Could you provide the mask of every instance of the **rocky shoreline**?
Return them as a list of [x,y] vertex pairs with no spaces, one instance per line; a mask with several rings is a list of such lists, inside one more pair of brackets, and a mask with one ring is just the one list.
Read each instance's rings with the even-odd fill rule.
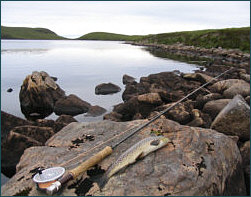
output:
[[[60,165],[97,145],[126,130],[139,126],[189,93],[219,74],[233,67],[229,72],[202,89],[169,111],[159,119],[117,147],[112,155],[103,160],[99,165],[91,169],[77,180],[69,183],[59,195],[77,196],[82,195],[106,196],[121,195],[208,195],[249,195],[250,163],[250,73],[249,64],[250,56],[237,50],[211,49],[202,49],[191,46],[176,45],[172,46],[140,43],[130,43],[132,44],[148,46],[156,50],[189,56],[197,56],[212,59],[206,66],[204,71],[199,69],[193,73],[181,73],[177,71],[152,74],[146,77],[141,77],[140,81],[136,82],[133,77],[126,75],[122,78],[126,88],[122,96],[124,102],[114,106],[113,112],[106,114],[103,121],[88,123],[79,123],[72,116],[72,103],[74,103],[74,109],[83,111],[77,113],[104,111],[97,106],[92,106],[74,95],[66,96],[63,90],[52,80],[46,78],[50,75],[43,73],[34,73],[25,80],[20,93],[22,111],[26,113],[29,120],[24,120],[1,111],[2,157],[2,172],[12,177],[1,189],[2,195],[25,195],[34,196],[43,194],[37,190],[32,180],[32,176],[38,167],[51,167]],[[162,135],[167,136],[173,140],[174,144],[157,151],[112,177],[101,192],[91,177],[105,171],[114,160],[127,149],[141,139],[152,135]],[[98,148],[76,162],[64,166],[69,170],[99,150]],[[55,121],[42,119],[53,111],[62,116]],[[37,105],[36,110],[32,111],[33,103],[39,95],[41,99]],[[42,106],[48,106],[45,113],[42,109],[40,115],[34,114]],[[42,90],[43,94],[37,93]]]

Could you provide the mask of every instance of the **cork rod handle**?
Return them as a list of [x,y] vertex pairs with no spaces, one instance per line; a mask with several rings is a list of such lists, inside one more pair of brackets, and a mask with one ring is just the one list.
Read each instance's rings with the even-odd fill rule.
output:
[[72,175],[74,179],[78,177],[78,176],[86,171],[91,167],[95,165],[104,159],[104,158],[112,153],[112,148],[110,146],[106,146],[106,147],[95,155],[90,158],[69,172],[72,174]]

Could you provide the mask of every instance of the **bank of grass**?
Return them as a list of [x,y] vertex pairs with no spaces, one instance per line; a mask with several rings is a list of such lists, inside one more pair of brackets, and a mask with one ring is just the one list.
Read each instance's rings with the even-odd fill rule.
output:
[[48,29],[42,28],[37,28],[19,27],[11,27],[1,26],[1,39],[19,39],[44,40],[59,40],[66,39],[66,38],[59,36],[54,32]]
[[139,39],[143,38],[143,36],[137,35],[127,35],[111,33],[103,32],[93,32],[84,35],[78,38],[78,40],[102,40],[119,41],[135,41]]
[[207,30],[189,31],[169,33],[165,33],[145,36],[139,40],[144,43],[148,43],[165,44],[169,45],[179,43],[183,43],[184,45],[195,46],[206,48],[214,48],[221,47],[227,49],[239,49],[245,52],[250,52],[250,27],[244,27],[242,28],[237,28],[217,29]]

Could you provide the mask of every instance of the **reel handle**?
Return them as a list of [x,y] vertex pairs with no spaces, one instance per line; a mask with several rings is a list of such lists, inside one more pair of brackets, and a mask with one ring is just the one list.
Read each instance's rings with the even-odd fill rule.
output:
[[73,177],[73,179],[77,178],[79,175],[86,171],[91,167],[97,164],[101,161],[107,156],[111,154],[113,150],[112,149],[110,146],[106,146],[106,147],[95,155],[93,156],[89,159],[85,161],[81,164],[69,172]]

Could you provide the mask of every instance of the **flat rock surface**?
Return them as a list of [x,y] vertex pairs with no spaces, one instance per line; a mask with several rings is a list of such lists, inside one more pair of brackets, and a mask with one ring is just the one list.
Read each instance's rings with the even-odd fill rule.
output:
[[[243,173],[241,166],[241,157],[240,152],[236,144],[232,139],[225,135],[209,129],[204,129],[179,125],[178,123],[166,119],[163,117],[133,136],[118,146],[110,156],[105,159],[97,166],[83,175],[77,182],[70,182],[60,193],[56,194],[62,196],[87,195],[123,196],[136,195],[209,195],[246,195]],[[17,173],[1,189],[2,195],[16,195],[25,194],[31,196],[44,195],[44,193],[39,192],[32,181],[32,175],[37,167],[44,167],[63,166],[67,169],[71,169],[107,145],[111,145],[117,141],[113,137],[120,134],[119,139],[125,135],[124,131],[131,132],[131,129],[147,121],[145,120],[138,120],[136,121],[124,122],[120,123],[109,121],[103,121],[92,123],[71,123],[65,127],[46,142],[46,146],[33,147],[26,149],[17,167]],[[159,133],[167,136],[172,139],[173,143],[155,152],[150,154],[141,160],[112,176],[101,192],[95,183],[88,178],[93,174],[97,173],[99,168],[105,170],[126,150],[141,139]],[[100,145],[94,149],[95,145]],[[88,153],[84,154],[85,151],[89,151]],[[108,140],[110,142],[103,143]]]

